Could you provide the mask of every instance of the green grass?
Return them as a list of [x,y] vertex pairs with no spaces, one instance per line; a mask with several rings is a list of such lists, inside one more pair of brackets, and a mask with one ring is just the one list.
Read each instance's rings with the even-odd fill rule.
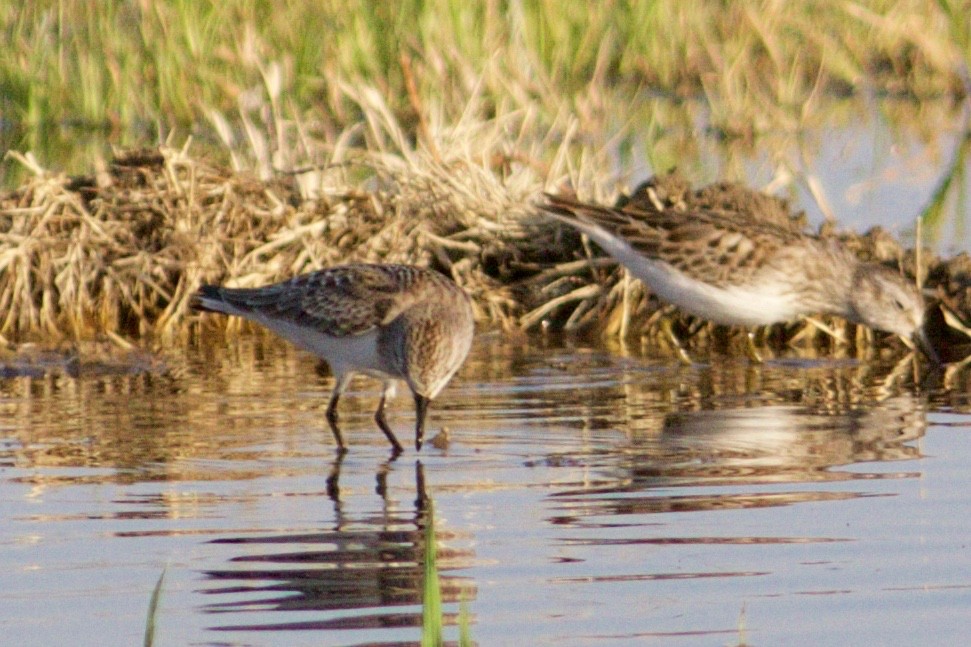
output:
[[[544,141],[541,161],[548,164],[568,129],[583,146],[570,150],[574,164],[592,143],[613,139],[622,155],[636,134],[654,170],[684,164],[687,142],[660,141],[662,132],[693,131],[700,119],[719,137],[751,147],[769,137],[790,136],[822,121],[830,98],[875,93],[913,98],[962,96],[969,88],[970,30],[963,1],[822,0],[811,3],[744,1],[724,3],[605,0],[592,12],[587,3],[546,0],[462,2],[458,0],[334,0],[323,3],[306,0],[229,0],[220,3],[171,0],[164,2],[42,0],[0,4],[0,113],[4,118],[0,148],[35,152],[41,161],[74,172],[86,172],[114,146],[152,145],[171,136],[177,145],[191,134],[221,152],[231,151],[237,164],[271,173],[270,155],[281,148],[315,150],[375,144],[365,128],[371,110],[360,99],[364,92],[378,96],[406,139],[428,145],[428,130],[456,129],[462,122],[501,120],[518,142]],[[0,165],[0,181],[11,187],[25,176],[10,163]],[[81,152],[72,148],[87,128],[105,136]],[[283,157],[307,164],[308,155]]]
[[[952,160],[920,215],[929,230],[930,239],[938,239],[938,233],[945,223],[948,212],[948,203],[952,200],[957,203],[951,213],[967,213],[968,197],[965,192],[966,183],[968,154],[971,147],[971,131],[964,136],[956,150]],[[964,225],[962,220],[957,224]]]
[[158,579],[151,595],[146,621],[146,625],[143,643],[145,647],[152,647],[155,643],[155,637],[157,625],[158,606],[160,602],[163,583],[166,571],[164,568],[163,571]]
[[[441,647],[444,643],[444,625],[443,602],[436,558],[437,544],[435,525],[434,505],[432,500],[428,498],[426,512],[425,543],[423,557],[424,568],[422,598],[422,624],[421,647]],[[474,644],[470,628],[471,620],[465,596],[463,592],[458,615],[459,639],[458,643],[460,647],[470,647]]]
[[436,538],[434,525],[434,504],[430,499],[427,504],[427,509],[423,566],[422,613],[422,628],[421,643],[422,647],[440,647],[443,643],[443,619],[441,591],[436,560]]
[[418,97],[424,102],[460,110],[473,84],[485,78],[485,93],[496,108],[535,100],[550,112],[612,88],[644,89],[683,96],[705,95],[722,117],[726,132],[738,131],[751,104],[770,100],[796,116],[816,88],[858,88],[863,85],[916,95],[960,92],[959,61],[967,64],[969,39],[965,3],[941,0],[933,6],[919,0],[820,1],[815,3],[606,1],[593,12],[586,3],[549,0],[462,2],[455,0],[402,0],[378,3],[362,0],[309,1],[229,0],[217,3],[182,0],[148,3],[122,1],[40,0],[28,3],[3,3],[0,19],[5,46],[0,52],[0,107],[8,120],[31,127],[75,121],[122,131],[182,128],[201,122],[209,109],[232,114],[243,96],[264,84],[264,72],[272,63],[281,66],[281,90],[296,114],[315,113],[324,127],[352,123],[359,115],[337,88],[347,82],[374,86],[390,100],[392,111],[403,116],[414,109],[403,57],[408,58]]

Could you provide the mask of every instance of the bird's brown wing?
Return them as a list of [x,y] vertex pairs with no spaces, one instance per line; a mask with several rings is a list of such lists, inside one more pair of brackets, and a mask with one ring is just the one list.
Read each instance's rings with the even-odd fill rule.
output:
[[243,312],[254,312],[266,317],[290,320],[295,323],[313,327],[334,336],[359,335],[393,319],[414,302],[416,285],[420,282],[420,270],[406,266],[354,264],[326,269],[298,276],[286,281],[258,288],[218,288],[221,299]]
[[727,283],[744,284],[777,258],[779,251],[800,239],[810,239],[805,234],[749,218],[716,212],[690,212],[645,210],[628,207],[619,209],[583,203],[569,197],[547,195],[548,203],[541,206],[562,221],[583,231],[584,227],[593,225],[627,241],[631,247],[646,257],[663,261],[692,278],[718,285]]

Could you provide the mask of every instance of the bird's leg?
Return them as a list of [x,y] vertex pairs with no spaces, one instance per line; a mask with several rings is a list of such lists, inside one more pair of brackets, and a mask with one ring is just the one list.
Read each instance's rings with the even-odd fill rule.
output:
[[326,489],[328,496],[336,504],[340,504],[340,495],[339,480],[341,468],[346,452],[338,452],[329,475],[326,480]]
[[679,360],[684,366],[692,366],[692,361],[686,350],[674,332],[670,318],[666,317],[661,317],[660,324],[661,329],[675,350]]
[[337,381],[331,395],[329,403],[325,415],[336,441],[338,452],[342,453],[347,451],[347,447],[345,443],[341,432],[338,426],[338,419],[337,406],[341,395],[347,387],[350,381],[351,376],[348,372],[337,377]]
[[389,380],[385,384],[375,415],[374,420],[391,444],[393,448],[393,454],[397,455],[403,451],[403,447],[397,439],[387,423],[385,416],[385,405],[387,397],[393,396],[395,388],[394,383]]
[[750,330],[746,334],[746,353],[748,357],[753,363],[762,364],[764,361],[756,346],[755,339],[755,332]]
[[391,469],[391,465],[395,462],[401,453],[396,451],[391,454],[389,458],[380,465],[375,476],[376,482],[375,491],[384,501],[387,504],[388,485],[387,480]]
[[416,511],[421,512],[426,508],[429,498],[426,492],[424,468],[420,460],[416,460],[415,467],[416,493],[416,499],[415,501]]
[[423,443],[425,422],[428,407],[430,399],[415,392],[414,397],[416,408],[416,432],[415,443],[416,451],[420,451]]

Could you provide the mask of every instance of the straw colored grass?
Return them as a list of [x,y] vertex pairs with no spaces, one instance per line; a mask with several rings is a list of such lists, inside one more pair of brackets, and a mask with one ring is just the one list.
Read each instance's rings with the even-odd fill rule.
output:
[[[97,176],[72,178],[43,171],[26,156],[15,157],[34,170],[34,178],[24,186],[1,196],[0,273],[0,333],[10,339],[80,339],[96,337],[185,337],[199,320],[189,309],[190,297],[204,282],[256,287],[306,271],[351,261],[410,263],[431,266],[449,275],[473,297],[476,316],[482,328],[596,330],[613,337],[638,336],[651,343],[666,345],[660,322],[667,320],[690,345],[735,350],[738,337],[723,329],[687,317],[657,301],[636,281],[574,232],[539,214],[533,204],[543,188],[587,175],[578,169],[568,172],[565,156],[549,165],[500,153],[507,140],[479,121],[479,132],[455,132],[458,141],[482,144],[479,155],[459,146],[410,147],[405,141],[372,150],[343,151],[341,161],[264,181],[194,157],[187,147],[123,152]],[[728,183],[693,189],[677,174],[655,178],[635,195],[665,208],[700,209],[716,207],[797,227],[805,225],[800,213],[792,213],[785,201]],[[873,340],[869,332],[835,320],[826,325],[773,326],[763,331],[766,343],[833,349],[841,337],[866,347]],[[897,263],[914,275],[915,257],[884,232],[876,229],[865,236],[843,236],[863,257]],[[962,282],[936,259],[924,259],[926,274],[964,299]],[[400,137],[393,120],[376,126],[373,136]],[[312,187],[297,181],[298,175],[315,175]]]
[[[528,224],[537,219],[526,199],[540,188],[539,179],[505,181],[491,169],[463,156],[443,159],[430,153],[413,151],[407,156],[360,152],[321,171],[314,198],[305,198],[295,177],[265,181],[193,158],[188,150],[163,147],[156,151],[131,151],[117,155],[106,171],[95,177],[70,178],[45,172],[25,156],[13,155],[35,173],[32,181],[2,197],[3,232],[0,236],[0,333],[8,337],[83,338],[108,331],[125,336],[166,336],[185,332],[190,295],[204,282],[228,282],[241,286],[260,285],[306,271],[349,261],[398,262],[433,266],[451,275],[475,296],[478,319],[512,327],[521,308],[509,283],[518,256],[537,254],[552,242],[553,230]],[[349,180],[359,169],[364,180]]]

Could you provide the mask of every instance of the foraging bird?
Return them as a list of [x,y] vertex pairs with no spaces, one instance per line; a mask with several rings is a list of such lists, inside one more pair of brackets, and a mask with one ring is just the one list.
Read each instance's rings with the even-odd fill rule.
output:
[[286,281],[253,289],[203,286],[193,298],[192,306],[198,310],[239,316],[262,325],[327,362],[337,381],[325,413],[340,452],[347,451],[338,423],[337,404],[355,372],[370,374],[384,379],[384,387],[374,419],[397,453],[403,449],[385,420],[385,400],[394,394],[395,380],[404,380],[413,394],[416,408],[415,449],[421,450],[428,404],[438,395],[466,359],[473,337],[473,315],[468,295],[453,282],[438,272],[413,266],[386,264],[350,264],[301,275]]
[[555,218],[585,234],[642,281],[661,299],[691,314],[721,325],[758,326],[790,321],[809,314],[835,314],[853,322],[897,334],[916,343],[934,362],[937,357],[923,330],[925,306],[921,294],[913,284],[883,265],[862,262],[849,249],[838,243],[749,218],[734,218],[711,212],[649,211],[630,206],[613,208],[583,203],[569,197],[546,194],[548,202],[539,206]]

